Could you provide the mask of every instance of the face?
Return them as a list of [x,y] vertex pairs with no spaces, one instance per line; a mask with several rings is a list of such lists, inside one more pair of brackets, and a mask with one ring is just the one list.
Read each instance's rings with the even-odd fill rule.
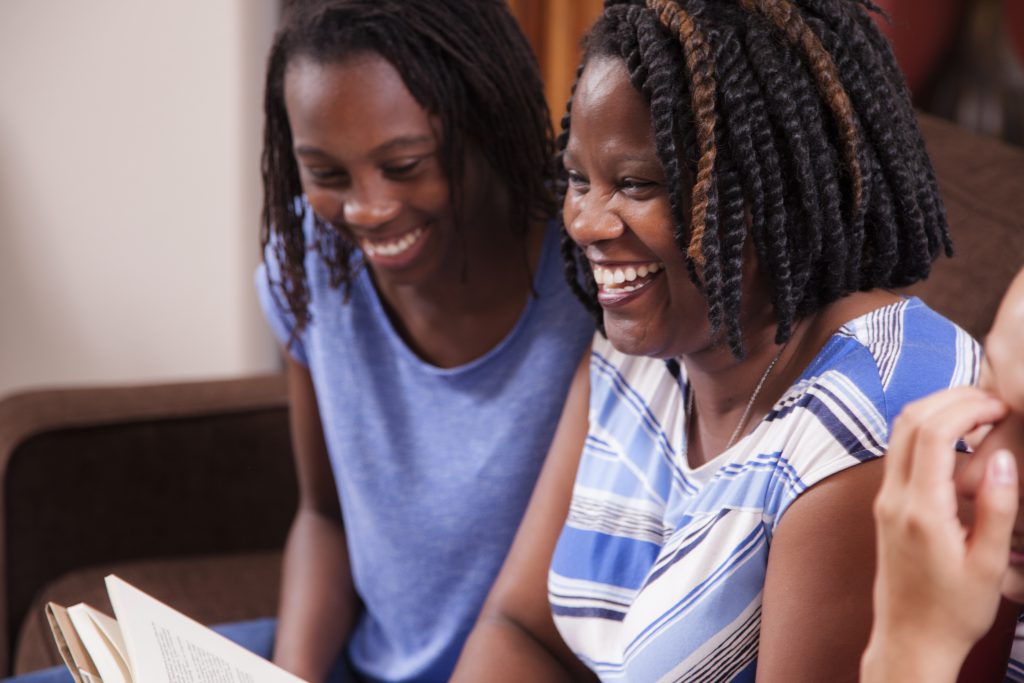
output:
[[411,95],[392,64],[375,54],[362,54],[334,63],[319,63],[301,56],[290,63],[285,74],[285,102],[303,191],[316,214],[336,227],[360,247],[378,282],[394,284],[420,284],[444,274],[450,265],[456,234],[448,184],[439,155],[439,123]]
[[631,354],[666,358],[695,352],[709,343],[706,304],[689,277],[683,255],[673,238],[666,177],[655,148],[648,104],[630,83],[625,66],[619,59],[591,58],[579,81],[571,110],[570,134],[564,159],[570,181],[563,208],[566,229],[588,259],[599,287],[598,300],[604,312],[605,329],[610,340],[618,349]]
[[[974,513],[974,499],[984,473],[987,461],[996,450],[1004,447],[1017,456],[1020,495],[1024,497],[1024,416],[1012,412],[1008,417],[994,427],[968,459],[967,463],[957,472],[956,479],[961,518],[968,527],[972,524]],[[1005,597],[1017,603],[1024,603],[1024,505],[1019,505],[1011,541],[1008,568],[1003,580],[1002,592]]]

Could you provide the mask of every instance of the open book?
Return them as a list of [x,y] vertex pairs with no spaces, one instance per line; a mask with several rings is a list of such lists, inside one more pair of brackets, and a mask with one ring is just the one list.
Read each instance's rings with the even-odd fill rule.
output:
[[67,608],[51,602],[47,605],[46,613],[61,655],[77,683],[303,683],[300,679],[180,613],[117,577],[106,576],[106,586],[117,620],[83,603]]

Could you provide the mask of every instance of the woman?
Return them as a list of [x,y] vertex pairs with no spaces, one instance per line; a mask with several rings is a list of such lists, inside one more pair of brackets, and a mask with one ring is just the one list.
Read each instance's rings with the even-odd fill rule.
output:
[[[1024,331],[1024,274],[1021,270],[1005,296],[985,345],[986,359],[982,389],[962,388],[941,392],[908,406],[894,427],[883,485],[875,505],[879,550],[879,569],[874,592],[875,619],[869,644],[862,662],[862,680],[868,683],[879,681],[954,681],[970,648],[991,626],[999,611],[1017,615],[1024,600],[1024,508],[1020,508],[1017,458],[1024,456],[1024,359],[1019,343]],[[989,653],[991,667],[1006,671],[1006,680],[1024,680],[1024,641],[1018,637],[1007,667],[1008,637],[1001,649]],[[955,452],[950,445],[962,435],[982,439],[968,461],[954,476]],[[1010,602],[999,608],[1000,594]]]
[[[503,0],[303,0],[288,3],[268,61],[265,98],[263,247],[266,261],[255,277],[263,308],[286,354],[300,505],[287,542],[274,661],[305,679],[322,682],[328,675],[386,681],[446,681],[507,551],[549,446],[574,368],[592,336],[592,323],[565,285],[554,216],[554,142],[537,67],[528,45]],[[273,638],[272,621],[224,629],[255,649]]]
[[535,61],[506,4],[497,0],[328,0],[292,4],[271,50],[267,75],[264,162],[266,268],[256,276],[264,309],[286,351],[301,504],[287,543],[274,661],[306,679],[321,680],[342,649],[358,676],[381,681],[446,681],[514,535],[546,451],[575,365],[590,338],[586,317],[563,283],[551,192],[553,159],[549,120]]
[[919,302],[886,291],[926,277],[933,258],[949,245],[944,216],[906,91],[889,49],[860,4],[839,0],[737,0],[730,2],[611,2],[589,36],[562,143],[567,184],[563,208],[569,262],[584,279],[580,292],[606,335],[594,337],[591,356],[578,370],[547,464],[512,549],[457,668],[454,680],[708,680],[813,681],[854,680],[870,628],[874,538],[869,514],[892,421],[906,402],[937,389],[974,381],[979,353],[973,339]]

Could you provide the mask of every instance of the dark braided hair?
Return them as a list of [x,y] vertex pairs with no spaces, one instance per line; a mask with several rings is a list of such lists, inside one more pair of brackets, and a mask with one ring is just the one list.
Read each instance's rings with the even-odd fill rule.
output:
[[[393,66],[416,101],[441,122],[440,160],[449,185],[457,222],[463,183],[463,158],[468,145],[480,151],[508,191],[514,228],[525,233],[531,221],[548,219],[556,213],[553,133],[536,59],[504,0],[293,0],[287,3],[268,60],[264,100],[265,122],[262,170],[264,193],[261,238],[264,256],[270,248],[280,266],[280,282],[271,282],[273,293],[284,298],[298,334],[310,322],[309,295],[304,262],[308,244],[302,228],[306,210],[284,99],[284,77],[289,64],[298,57],[320,63],[336,63],[358,54],[376,53]],[[331,287],[348,286],[358,265],[352,261],[353,245],[337,230],[314,215],[314,245],[329,268]]]
[[[906,87],[890,48],[868,13],[881,11],[867,0],[606,0],[604,13],[585,39],[584,61],[606,56],[623,60],[633,85],[650,104],[653,139],[667,179],[674,234],[694,282],[706,297],[712,334],[724,328],[729,346],[736,358],[744,354],[739,319],[744,246],[749,238],[771,283],[770,297],[777,322],[776,343],[787,341],[797,320],[854,291],[905,286],[925,278],[939,252],[952,255],[945,214]],[[563,249],[572,286],[603,327],[591,271],[567,238]],[[560,153],[564,153],[569,135],[568,113],[558,140]]]

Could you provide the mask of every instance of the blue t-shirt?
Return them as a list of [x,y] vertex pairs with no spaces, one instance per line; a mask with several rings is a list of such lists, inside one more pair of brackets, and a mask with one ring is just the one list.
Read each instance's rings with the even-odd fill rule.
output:
[[[310,248],[306,257],[312,323],[297,338],[288,351],[311,371],[343,515],[355,586],[365,606],[347,646],[354,667],[370,679],[388,681],[447,681],[509,547],[545,457],[574,371],[593,333],[593,322],[565,284],[554,225],[547,232],[534,279],[535,296],[530,298],[516,325],[503,341],[480,358],[457,368],[444,369],[428,364],[412,352],[395,331],[365,268],[354,279],[347,303],[342,289],[331,289],[323,260]],[[255,274],[262,307],[282,345],[291,338],[291,318],[268,285],[267,268],[275,281],[277,269],[271,253]]]

